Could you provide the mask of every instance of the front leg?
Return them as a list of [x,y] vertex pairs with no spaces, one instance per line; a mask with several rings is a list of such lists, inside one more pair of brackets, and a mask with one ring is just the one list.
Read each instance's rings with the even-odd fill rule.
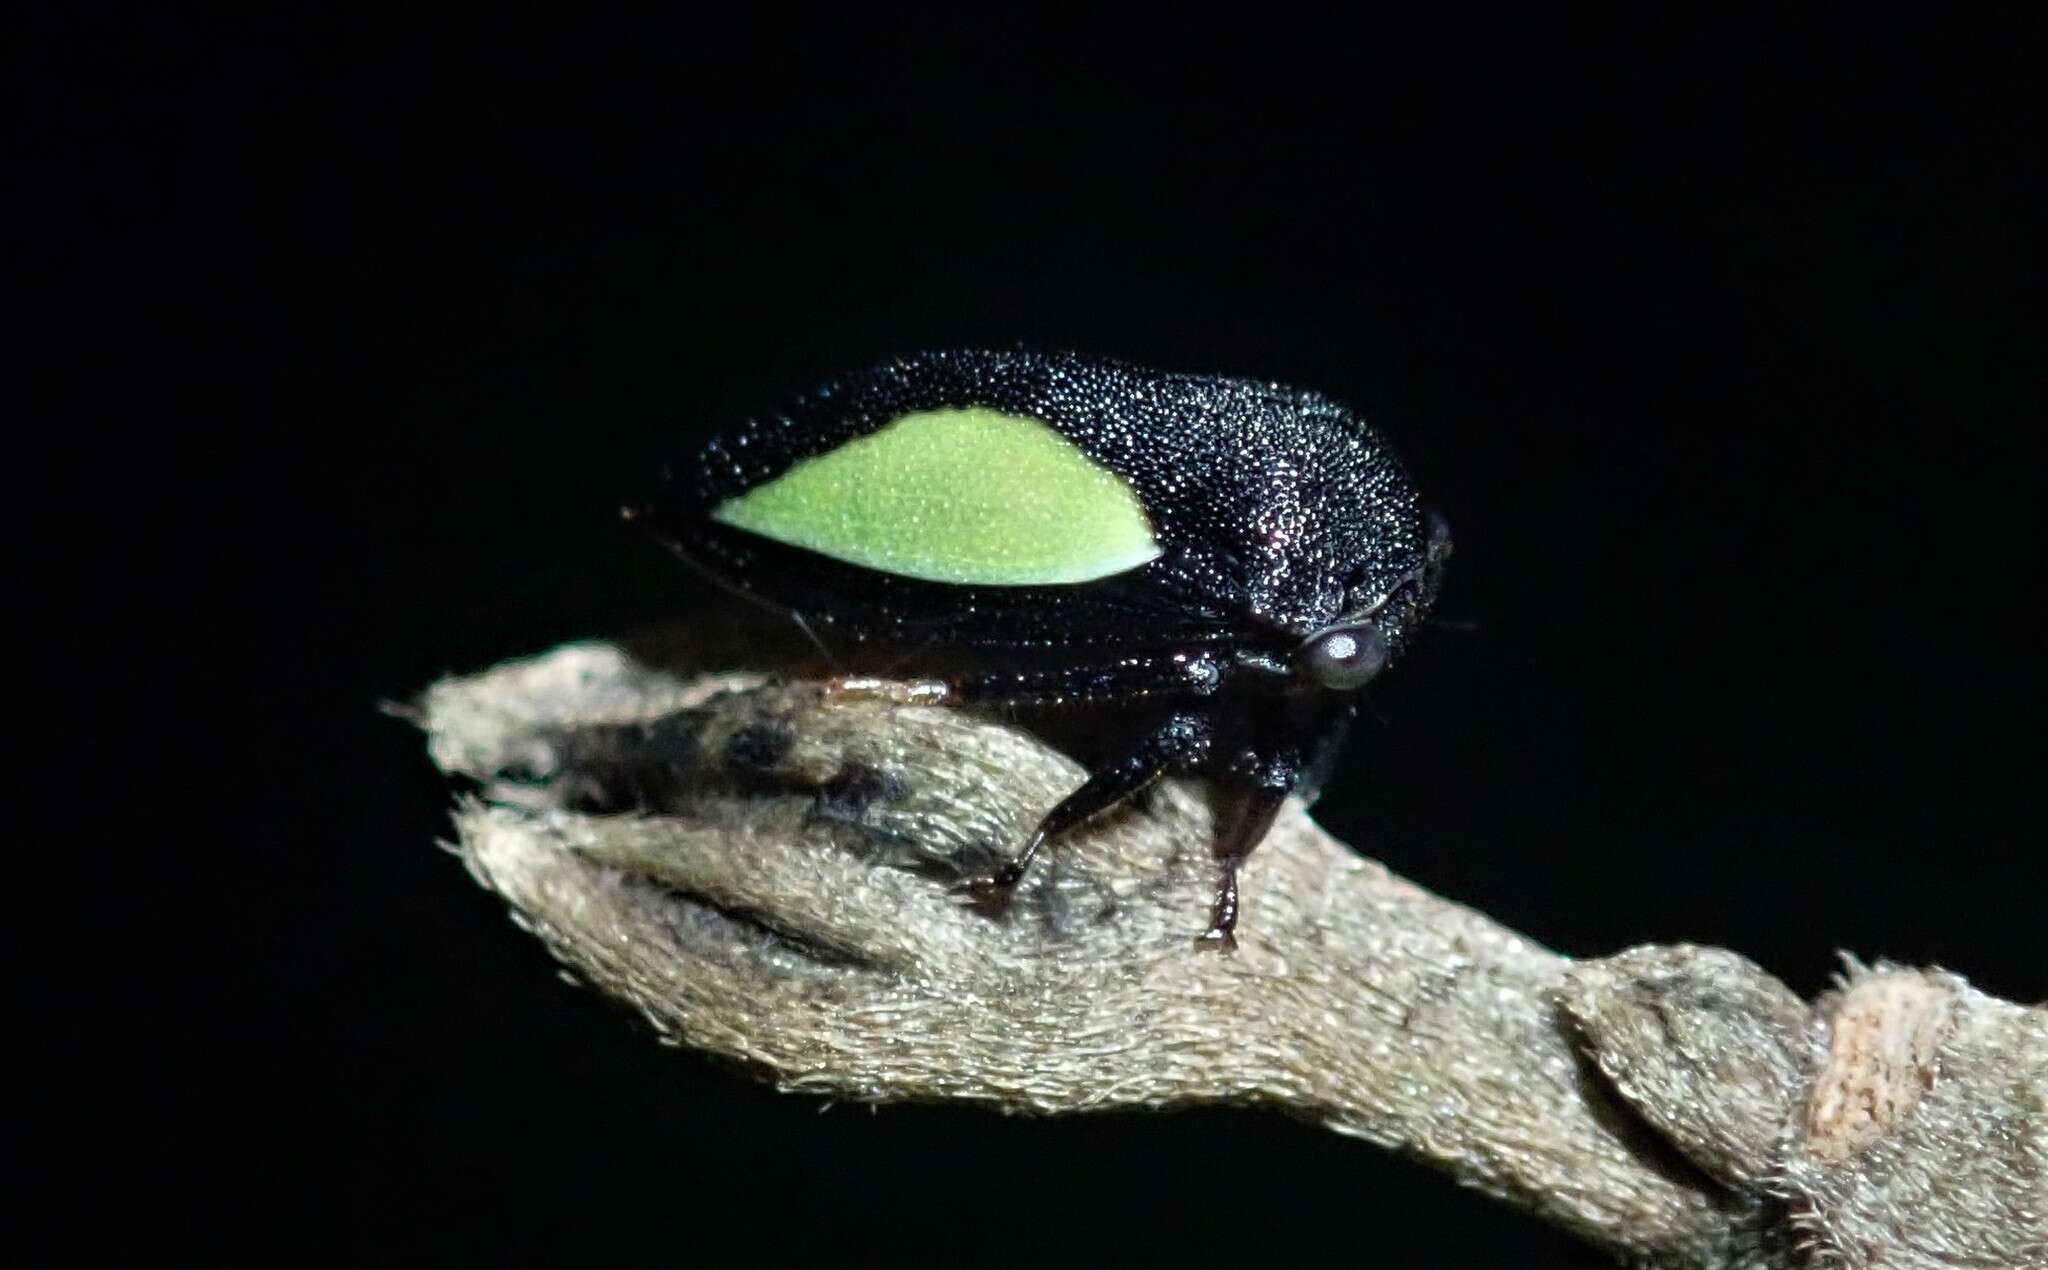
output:
[[1198,942],[1230,952],[1235,946],[1234,930],[1240,909],[1237,873],[1242,862],[1265,837],[1286,798],[1301,778],[1305,763],[1297,750],[1285,749],[1269,755],[1245,750],[1232,764],[1228,776],[1217,779],[1212,797],[1214,824],[1213,847],[1222,870],[1209,928]]

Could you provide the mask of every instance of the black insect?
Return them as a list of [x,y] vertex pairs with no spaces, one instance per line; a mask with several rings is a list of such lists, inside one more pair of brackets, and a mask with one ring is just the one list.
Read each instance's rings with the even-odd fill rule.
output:
[[1221,877],[1207,938],[1228,945],[1239,910],[1236,871],[1292,792],[1314,799],[1364,687],[1402,653],[1434,599],[1451,542],[1383,441],[1350,411],[1322,395],[1266,382],[1161,373],[1068,355],[956,350],[908,357],[842,379],[712,441],[637,516],[685,559],[726,585],[798,620],[847,669],[924,678],[927,700],[1026,708],[1092,720],[1072,749],[1091,767],[1087,781],[1049,810],[1009,864],[978,885],[1006,894],[1049,838],[1119,803],[1169,771],[1211,779]]

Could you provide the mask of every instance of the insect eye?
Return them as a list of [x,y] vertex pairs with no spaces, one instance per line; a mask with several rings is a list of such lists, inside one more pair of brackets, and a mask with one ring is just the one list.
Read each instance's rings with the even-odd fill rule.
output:
[[1385,667],[1389,655],[1385,638],[1374,624],[1362,623],[1328,630],[1311,638],[1299,649],[1295,660],[1296,672],[1335,692],[1359,688],[1376,676]]

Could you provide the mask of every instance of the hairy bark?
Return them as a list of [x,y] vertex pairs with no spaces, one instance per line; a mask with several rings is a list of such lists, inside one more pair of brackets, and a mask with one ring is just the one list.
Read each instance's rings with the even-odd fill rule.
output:
[[1214,876],[1203,800],[1174,784],[1063,839],[1004,906],[971,903],[959,883],[1023,841],[1036,814],[1079,781],[1079,768],[1026,733],[970,714],[740,675],[687,677],[610,644],[582,644],[433,687],[416,706],[437,764],[481,786],[459,803],[457,847],[472,873],[585,978],[640,1008],[668,1037],[751,1064],[786,1088],[861,1100],[963,1100],[1040,1113],[1222,1101],[1267,1104],[1434,1163],[1464,1181],[1642,1265],[1680,1266],[2048,1265],[2048,1010],[1994,1000],[1942,971],[1852,966],[1839,990],[1808,1004],[1735,953],[1691,946],[1644,946],[1595,960],[1569,960],[1360,858],[1291,807],[1245,870],[1254,909],[1233,956],[1195,950]]

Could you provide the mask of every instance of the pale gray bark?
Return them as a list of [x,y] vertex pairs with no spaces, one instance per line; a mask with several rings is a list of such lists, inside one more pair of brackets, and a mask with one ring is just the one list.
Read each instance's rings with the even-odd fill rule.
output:
[[1196,950],[1213,879],[1199,791],[1167,785],[1146,806],[1113,813],[1059,843],[1001,912],[966,902],[957,880],[1022,841],[1036,815],[1079,780],[1079,768],[1025,733],[954,710],[827,697],[818,686],[667,674],[608,644],[584,644],[432,688],[418,705],[438,765],[483,784],[457,811],[458,847],[471,872],[588,981],[633,1003],[675,1041],[748,1062],[786,1088],[856,1100],[964,1100],[1033,1113],[1213,1102],[1264,1103],[1414,1156],[1633,1261],[1662,1266],[2044,1265],[2048,1254],[2048,1012],[1991,999],[1941,971],[1852,967],[1840,991],[1809,1005],[1739,955],[1709,948],[1648,946],[1585,962],[1565,958],[1363,860],[1291,808],[1245,870],[1248,915],[1234,956]]

